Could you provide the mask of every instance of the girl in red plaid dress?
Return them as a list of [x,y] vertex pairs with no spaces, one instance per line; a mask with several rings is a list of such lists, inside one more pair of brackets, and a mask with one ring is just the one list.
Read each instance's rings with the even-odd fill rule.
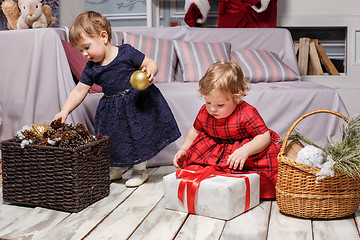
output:
[[214,166],[217,170],[229,173],[258,173],[260,176],[260,198],[265,199],[275,198],[275,186],[278,168],[277,156],[280,150],[281,144],[281,139],[276,133],[267,128],[262,118],[256,109],[243,100],[242,100],[249,88],[247,82],[244,78],[243,73],[240,67],[234,63],[226,62],[218,62],[209,67],[206,73],[199,83],[199,92],[204,98],[206,103],[201,108],[192,127],[187,134],[183,143],[173,160],[175,167],[180,168],[184,168],[191,165]]

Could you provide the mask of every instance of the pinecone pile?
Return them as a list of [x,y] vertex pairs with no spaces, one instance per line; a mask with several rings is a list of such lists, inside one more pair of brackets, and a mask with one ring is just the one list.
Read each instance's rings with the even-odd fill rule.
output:
[[94,141],[100,140],[104,137],[100,134],[95,136],[90,134],[83,123],[79,123],[75,125],[71,124],[62,123],[60,118],[51,122],[51,124],[45,126],[43,125],[40,127],[45,128],[43,131],[39,131],[32,125],[31,127],[25,126],[18,132],[15,138],[17,141],[21,142],[21,147],[25,148],[24,147],[29,144],[34,144],[46,146],[55,146],[67,148],[76,148]]

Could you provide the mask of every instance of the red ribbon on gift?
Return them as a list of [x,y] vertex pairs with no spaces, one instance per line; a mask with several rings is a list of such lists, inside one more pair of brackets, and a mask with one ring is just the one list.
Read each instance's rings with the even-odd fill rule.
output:
[[250,186],[249,177],[242,175],[235,175],[222,172],[217,170],[212,166],[203,167],[198,165],[191,165],[183,169],[178,169],[176,172],[176,176],[181,179],[178,189],[178,197],[180,201],[184,204],[184,196],[185,188],[186,186],[187,200],[187,205],[189,213],[196,214],[195,209],[195,197],[200,184],[202,180],[219,175],[220,176],[242,178],[245,180],[246,188],[245,203],[245,207],[244,212],[248,211],[250,206]]

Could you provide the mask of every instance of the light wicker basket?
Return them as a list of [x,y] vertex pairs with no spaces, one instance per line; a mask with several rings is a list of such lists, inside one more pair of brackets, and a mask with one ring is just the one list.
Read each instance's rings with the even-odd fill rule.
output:
[[328,177],[316,182],[316,173],[319,172],[319,169],[300,163],[288,156],[289,148],[296,149],[287,143],[290,135],[293,130],[298,123],[305,118],[311,115],[319,113],[328,113],[333,114],[343,119],[348,122],[347,118],[339,113],[328,110],[318,110],[307,113],[296,120],[288,131],[284,139],[282,147],[278,156],[279,167],[276,188],[276,199],[281,212],[286,214],[304,218],[314,218],[329,219],[343,217],[353,214],[358,209],[360,201],[360,178],[354,179],[340,173],[335,173],[335,177]]

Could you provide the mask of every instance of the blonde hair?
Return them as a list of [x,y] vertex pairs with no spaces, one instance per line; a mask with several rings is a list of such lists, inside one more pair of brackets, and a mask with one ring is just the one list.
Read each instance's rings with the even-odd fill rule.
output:
[[242,69],[236,64],[232,62],[226,62],[222,61],[213,64],[209,67],[204,75],[199,82],[199,93],[203,96],[205,96],[213,93],[214,90],[218,90],[223,93],[231,96],[235,102],[239,102],[246,94],[249,89],[249,85],[247,81],[244,77]]
[[103,31],[107,32],[109,43],[112,37],[111,25],[109,21],[105,17],[98,13],[93,11],[84,12],[77,16],[72,25],[69,32],[69,38],[70,44],[75,48],[78,44],[86,35],[92,37],[97,37]]

